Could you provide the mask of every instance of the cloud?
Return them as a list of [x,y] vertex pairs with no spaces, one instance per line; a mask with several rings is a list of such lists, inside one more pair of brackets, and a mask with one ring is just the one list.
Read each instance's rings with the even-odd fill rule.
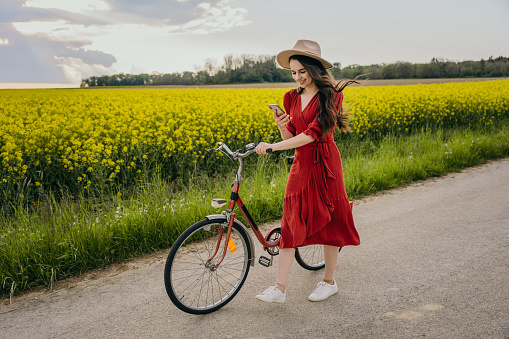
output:
[[[143,1],[135,0],[109,0],[109,2],[114,9],[114,19],[124,23],[139,24],[143,24],[155,26],[180,25],[195,19],[197,15],[201,15],[195,10],[206,1],[200,0],[175,1],[161,0],[147,0]],[[213,0],[207,2],[222,6],[229,1],[223,1]]]
[[107,2],[103,0],[74,1],[64,0],[27,0],[23,6],[25,7],[42,8],[53,9],[57,9],[74,13],[88,13],[93,14],[98,12],[102,12],[111,10],[111,6]]
[[58,20],[56,21],[42,21],[20,22],[16,22],[12,23],[15,29],[25,35],[30,36],[34,36],[45,37],[53,41],[65,43],[77,43],[82,45],[88,45],[92,43],[92,39],[100,35],[104,32],[104,29],[97,26],[86,26],[82,24],[73,24],[65,20]]
[[80,83],[83,78],[83,74],[96,74],[109,75],[113,74],[109,68],[99,64],[92,64],[85,62],[82,58],[70,57],[55,57],[56,65],[61,67],[67,79],[71,80],[72,83]]
[[0,36],[4,36],[9,42],[9,45],[0,45],[0,82],[55,82],[64,83],[69,81],[65,75],[61,67],[57,66],[54,57],[54,49],[62,44],[56,44],[43,38],[26,36],[22,35],[13,28],[0,24]]
[[[84,0],[80,1],[58,0],[8,0],[0,5],[0,46],[2,53],[18,54],[23,49],[38,49],[37,53],[32,53],[32,59],[38,59],[36,64],[52,70],[59,69],[55,77],[63,76],[72,82],[94,75],[113,74],[120,65],[133,69],[139,66],[131,62],[142,57],[133,58],[131,54],[142,53],[136,46],[143,45],[146,40],[166,40],[170,36],[189,34],[206,34],[226,31],[236,27],[251,24],[246,18],[248,10],[230,5],[234,0],[214,0],[206,2],[194,0],[173,1],[165,0],[148,0],[141,2],[137,0]],[[12,71],[11,78],[0,80],[14,82]],[[27,41],[35,45],[23,46]],[[32,80],[49,82],[46,76],[44,80]],[[144,53],[155,53],[145,49]],[[11,35],[2,34],[9,31]],[[12,47],[9,51],[4,47]],[[45,44],[45,48],[39,49]]]
[[199,18],[190,21],[184,24],[169,27],[169,32],[185,34],[207,34],[213,32],[218,32],[225,31],[234,27],[246,25],[252,22],[245,19],[248,10],[241,8],[233,8],[225,4],[229,1],[221,1],[215,6],[213,6],[209,3],[203,3],[198,5],[197,9],[201,12]]

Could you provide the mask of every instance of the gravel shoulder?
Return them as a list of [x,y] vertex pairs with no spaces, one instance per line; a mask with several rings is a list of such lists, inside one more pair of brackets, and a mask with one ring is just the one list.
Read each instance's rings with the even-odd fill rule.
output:
[[[204,316],[194,316],[181,312],[171,303],[164,290],[163,273],[167,250],[56,283],[52,290],[43,290],[14,297],[11,303],[4,299],[0,305],[0,338],[150,338],[154,337],[187,338],[306,338],[341,337],[358,338],[375,337],[402,338],[423,336],[437,338],[509,338],[509,159],[503,159],[438,178],[431,179],[355,201],[354,217],[362,242],[359,247],[347,247],[341,252],[336,274],[340,290],[339,294],[322,303],[310,303],[307,297],[323,273],[306,271],[294,262],[290,277],[287,300],[284,305],[265,304],[254,299],[254,295],[262,291],[275,281],[276,266],[266,268],[257,264],[252,268],[244,286],[234,300],[218,311]],[[281,222],[277,220],[261,227],[267,230]],[[259,244],[256,248],[257,257],[263,253]]]

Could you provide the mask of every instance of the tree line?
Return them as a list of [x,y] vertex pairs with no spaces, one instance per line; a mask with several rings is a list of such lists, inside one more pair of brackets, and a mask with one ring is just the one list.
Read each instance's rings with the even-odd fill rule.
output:
[[[219,66],[213,59],[207,59],[203,67],[198,67],[195,72],[188,71],[171,73],[131,74],[120,73],[113,75],[93,76],[82,80],[81,87],[109,86],[179,85],[191,86],[196,85],[255,83],[288,82],[293,81],[291,73],[287,70],[276,67],[275,56],[264,56],[244,55],[238,56],[228,55],[224,57],[223,64]],[[342,68],[339,62],[333,63],[334,67],[329,70],[336,79],[353,78],[361,74],[369,74],[370,79],[448,78],[477,77],[509,77],[509,58],[500,56],[496,58],[490,57],[486,60],[474,61],[463,61],[459,62],[446,60],[439,58],[434,58],[428,63],[420,63],[400,62],[368,65],[370,66],[352,65]]]

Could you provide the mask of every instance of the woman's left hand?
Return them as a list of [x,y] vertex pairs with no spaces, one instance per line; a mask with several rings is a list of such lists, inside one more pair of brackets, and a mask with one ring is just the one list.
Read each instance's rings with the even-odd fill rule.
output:
[[260,142],[256,147],[256,150],[257,154],[267,154],[267,149],[272,148],[273,148],[273,144],[269,144],[264,142]]

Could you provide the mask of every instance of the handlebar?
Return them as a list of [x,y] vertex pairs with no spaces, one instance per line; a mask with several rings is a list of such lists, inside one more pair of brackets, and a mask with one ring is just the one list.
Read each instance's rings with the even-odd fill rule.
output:
[[223,142],[218,142],[218,147],[216,148],[208,149],[208,151],[221,151],[225,153],[231,157],[235,160],[244,158],[255,152],[256,152],[256,144],[252,143],[249,144],[245,146],[246,150],[248,150],[244,153],[241,153],[241,149],[234,152],[231,151],[226,144],[222,143]]
[[[225,154],[233,160],[237,160],[239,163],[239,165],[234,183],[240,183],[243,179],[241,174],[243,167],[242,159],[257,151],[255,150],[256,144],[252,143],[245,146],[247,151],[243,153],[239,150],[232,152],[223,142],[218,142],[218,147],[216,148],[209,149],[206,151],[220,151]],[[267,153],[271,153],[273,149],[267,149]]]

